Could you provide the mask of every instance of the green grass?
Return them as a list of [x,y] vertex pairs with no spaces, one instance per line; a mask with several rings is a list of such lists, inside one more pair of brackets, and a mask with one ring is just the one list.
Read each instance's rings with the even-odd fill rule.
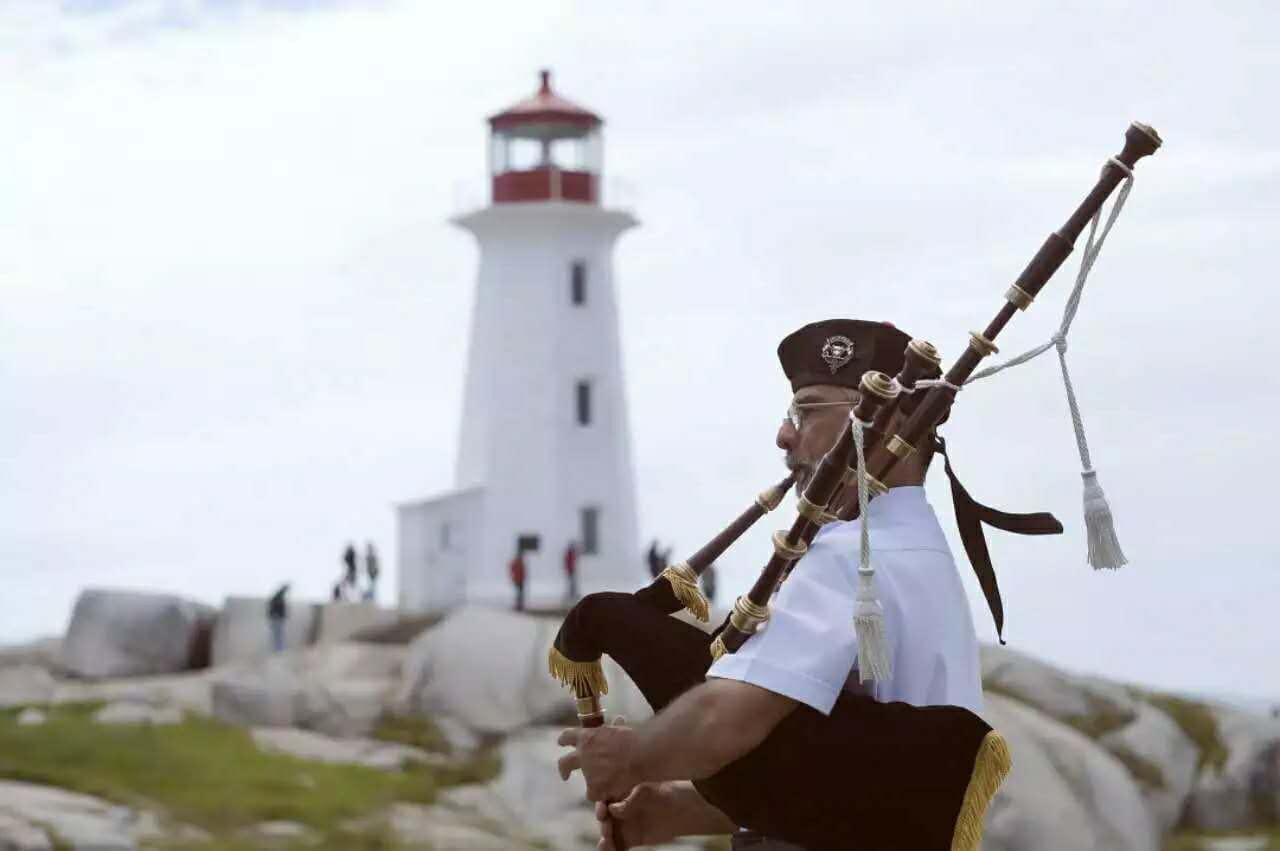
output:
[[1163,772],[1158,765],[1126,748],[1114,746],[1108,749],[1111,754],[1123,764],[1128,772],[1138,783],[1142,788],[1150,790],[1162,790],[1166,788],[1166,782]]
[[1215,838],[1236,837],[1267,838],[1268,842],[1263,847],[1262,851],[1280,851],[1280,828],[1272,828],[1270,833],[1254,832],[1203,833],[1190,831],[1182,831],[1169,836],[1162,847],[1162,851],[1203,851],[1210,846],[1204,842]]
[[409,745],[435,753],[447,754],[452,750],[447,740],[430,718],[422,716],[383,716],[370,736],[380,740]]
[[1203,771],[1207,766],[1219,772],[1225,767],[1229,753],[1220,735],[1216,719],[1209,707],[1201,703],[1167,694],[1155,693],[1144,693],[1143,698],[1169,715],[1199,749],[1198,771]]
[[56,786],[131,805],[157,809],[182,822],[201,827],[219,837],[220,844],[198,846],[208,851],[251,847],[234,839],[236,829],[262,821],[285,820],[302,823],[339,843],[325,848],[390,849],[397,847],[377,831],[360,836],[345,833],[341,823],[379,811],[393,802],[431,803],[442,786],[490,779],[498,773],[498,759],[489,753],[455,768],[440,769],[412,763],[399,772],[313,762],[257,750],[246,730],[190,715],[180,725],[96,725],[90,717],[100,704],[70,704],[47,709],[48,719],[43,725],[22,727],[15,723],[19,708],[0,711],[0,777]]
[[[1089,710],[1085,715],[1066,717],[1051,716],[1071,726],[1091,739],[1097,739],[1132,722],[1135,717],[1133,713],[1099,695],[1085,690],[1084,697],[1089,706]],[[1039,706],[1034,695],[1027,695],[994,681],[984,681],[983,686],[985,691],[1005,696],[1034,708]]]

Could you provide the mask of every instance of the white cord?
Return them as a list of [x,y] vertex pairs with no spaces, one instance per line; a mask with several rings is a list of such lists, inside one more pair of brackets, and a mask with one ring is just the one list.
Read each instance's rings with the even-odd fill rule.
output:
[[1113,156],[1108,163],[1124,171],[1125,179],[1100,235],[1098,229],[1102,214],[1101,206],[1091,219],[1089,232],[1075,284],[1067,300],[1059,328],[1048,341],[1003,363],[973,373],[965,384],[994,375],[1006,369],[1028,362],[1051,348],[1056,348],[1058,355],[1081,463],[1084,486],[1084,508],[1088,546],[1088,563],[1096,569],[1120,567],[1128,562],[1115,534],[1111,511],[1093,468],[1078,402],[1066,362],[1067,336],[1080,304],[1085,283],[1105,241],[1123,208],[1134,182],[1132,170]]
[[871,424],[850,416],[857,463],[857,484],[859,505],[860,551],[854,618],[858,649],[859,682],[865,682],[869,680],[884,681],[892,678],[892,663],[885,630],[883,608],[876,596],[869,538],[869,485],[865,462],[865,431]]

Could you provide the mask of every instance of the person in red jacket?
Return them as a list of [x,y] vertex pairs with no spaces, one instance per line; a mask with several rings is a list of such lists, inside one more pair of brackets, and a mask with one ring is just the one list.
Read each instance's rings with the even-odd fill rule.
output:
[[564,555],[564,569],[567,581],[567,593],[566,600],[571,603],[579,598],[577,571],[578,550],[575,542],[570,541],[566,548]]
[[515,588],[515,601],[514,610],[519,611],[524,611],[524,596],[526,576],[526,567],[523,556],[523,552],[518,550],[516,554],[509,564],[509,571],[511,580]]

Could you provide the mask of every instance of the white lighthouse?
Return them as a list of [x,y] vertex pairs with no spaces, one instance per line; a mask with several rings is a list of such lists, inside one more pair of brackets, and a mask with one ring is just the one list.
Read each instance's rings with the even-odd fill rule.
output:
[[519,550],[526,566],[526,606],[541,608],[560,604],[567,598],[566,549],[575,544],[578,591],[633,590],[645,580],[638,537],[634,483],[611,256],[616,237],[637,223],[630,214],[600,206],[602,119],[552,92],[549,72],[543,70],[538,93],[489,118],[492,202],[452,221],[476,237],[480,257],[453,491],[399,506],[399,604],[403,611],[429,613],[470,601],[511,607],[515,596],[508,565]]

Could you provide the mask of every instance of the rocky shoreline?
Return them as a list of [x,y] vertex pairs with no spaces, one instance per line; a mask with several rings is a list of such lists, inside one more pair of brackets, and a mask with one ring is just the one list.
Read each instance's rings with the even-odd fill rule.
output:
[[[0,742],[28,742],[44,724],[106,737],[143,729],[227,739],[275,771],[274,758],[322,770],[348,770],[378,793],[376,808],[332,825],[266,818],[221,830],[218,822],[186,821],[132,789],[67,790],[47,781],[57,773],[0,751],[0,849],[191,847],[331,847],[336,835],[381,837],[382,848],[593,848],[594,824],[579,777],[562,784],[555,773],[557,731],[572,720],[570,701],[545,672],[545,653],[558,624],[554,619],[467,607],[423,628],[406,644],[348,639],[396,633],[396,619],[383,612],[312,613],[307,641],[285,653],[265,654],[256,636],[262,625],[245,603],[214,612],[163,600],[150,638],[136,598],[113,614],[109,592],[97,592],[88,642],[73,620],[67,637],[0,651]],[[1015,768],[989,811],[985,851],[1155,851],[1162,848],[1266,848],[1280,821],[1280,720],[1060,670],[1007,648],[987,647],[983,653],[987,719],[1011,742]],[[616,666],[608,665],[610,711],[638,721],[650,714],[644,700]],[[189,657],[172,650],[211,625],[212,667],[176,671]],[[128,613],[126,636],[111,634],[120,610]],[[1189,837],[1236,833],[1224,846]],[[676,847],[708,847],[706,840],[692,840]],[[418,778],[432,794],[414,792]]]

